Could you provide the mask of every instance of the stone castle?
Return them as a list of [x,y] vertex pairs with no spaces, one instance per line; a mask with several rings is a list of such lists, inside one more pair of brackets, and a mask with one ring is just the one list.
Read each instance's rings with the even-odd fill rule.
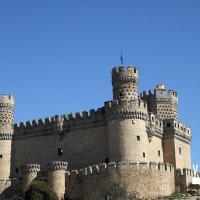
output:
[[14,96],[5,94],[0,95],[0,199],[7,199],[7,195],[19,189],[25,192],[33,180],[37,179],[45,180],[56,193],[60,199],[64,199],[81,200],[102,200],[102,190],[107,180],[114,179],[125,185],[130,192],[134,193],[137,198],[144,198],[149,199],[161,196],[166,196],[171,194],[177,190],[182,190],[190,184],[194,176],[199,177],[199,173],[195,174],[191,169],[191,154],[190,150],[191,138],[191,129],[179,122],[179,118],[177,110],[178,104],[178,96],[177,92],[172,90],[166,91],[163,85],[157,87],[154,91],[144,92],[138,96],[138,69],[132,66],[121,66],[112,69],[113,100],[105,102],[104,105],[96,110],[85,111],[81,113],[54,116],[54,117],[24,122],[17,124],[13,124],[14,100]]

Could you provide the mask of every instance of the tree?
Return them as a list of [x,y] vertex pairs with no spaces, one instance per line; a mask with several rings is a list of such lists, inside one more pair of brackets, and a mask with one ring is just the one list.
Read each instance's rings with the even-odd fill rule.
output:
[[129,194],[126,188],[127,187],[125,187],[118,182],[117,182],[113,180],[109,180],[111,181],[107,181],[103,190],[103,195],[105,199],[106,200],[133,200],[135,199],[135,195],[133,194]]
[[47,184],[43,181],[34,181],[30,186],[26,192],[25,193],[25,200],[58,200],[58,197],[57,196]]
[[13,197],[12,200],[24,200],[24,198],[20,196],[17,195]]

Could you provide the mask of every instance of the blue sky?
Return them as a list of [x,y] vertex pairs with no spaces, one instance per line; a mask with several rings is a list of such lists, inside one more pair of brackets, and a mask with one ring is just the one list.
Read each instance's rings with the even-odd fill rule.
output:
[[199,154],[200,150],[199,120],[200,106],[200,94],[199,90],[200,80],[200,53],[200,1],[196,0],[150,0],[100,0],[61,0],[57,1],[47,0],[22,1],[0,0],[0,93],[6,92],[14,94],[16,101],[15,121],[18,122],[41,118],[53,115],[86,110],[101,107],[103,102],[112,98],[111,83],[111,68],[120,64],[120,51],[123,47],[124,61],[125,65],[132,64],[140,70],[140,91],[152,89],[159,83],[164,82],[168,89],[175,89],[179,94],[180,101],[179,105],[180,121],[189,125],[193,131],[193,141],[192,146],[193,162],[200,164]]

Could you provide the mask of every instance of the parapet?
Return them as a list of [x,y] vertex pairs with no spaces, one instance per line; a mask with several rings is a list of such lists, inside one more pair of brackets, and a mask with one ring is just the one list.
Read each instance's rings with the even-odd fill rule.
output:
[[196,177],[200,177],[200,173],[199,172],[195,172],[194,170],[187,168],[182,168],[184,169],[177,168],[176,171],[176,175],[181,176],[185,176]]
[[12,140],[13,134],[11,133],[0,133],[0,140]]
[[126,67],[122,65],[118,67],[114,67],[112,70],[112,80],[117,79],[125,80],[127,81],[131,81],[137,79],[138,79],[138,70],[137,68],[132,66],[133,65],[129,65],[126,69]]
[[188,126],[181,123],[176,120],[172,119],[167,119],[163,121],[164,125],[164,129],[166,134],[167,134],[166,136],[170,133],[172,133],[187,139],[190,141],[191,141],[191,130]]
[[46,163],[47,168],[52,171],[59,170],[65,170],[66,172],[68,165],[68,163],[63,161],[53,161]]
[[174,166],[167,163],[163,163],[149,162],[150,163],[144,162],[137,163],[133,162],[120,162],[118,163],[113,162],[106,164],[107,163],[102,163],[87,167],[83,169],[77,170],[73,170],[69,173],[71,177],[84,176],[95,174],[109,174],[114,172],[119,173],[119,174],[128,172],[141,171],[141,172],[145,170],[152,171],[166,171],[172,173],[174,173]]
[[31,134],[37,135],[37,133],[39,133],[43,132],[44,134],[48,134],[48,133],[52,134],[52,131],[56,133],[62,130],[63,132],[63,130],[76,127],[76,128],[90,125],[104,122],[106,120],[104,108],[99,108],[96,110],[92,109],[88,112],[84,111],[81,113],[78,112],[74,114],[70,113],[65,115],[58,115],[51,117],[50,117],[43,119],[35,120],[24,122],[14,124],[14,132],[15,137],[33,135]]
[[138,100],[134,100],[126,101],[127,100],[121,101],[115,100],[104,102],[104,107],[108,109],[121,108],[127,108],[131,110],[131,109],[135,109],[139,110],[138,109],[147,111],[147,106],[146,102],[142,101],[144,100],[139,99]]
[[141,100],[137,101],[138,102],[132,101],[124,101],[112,100],[114,101],[109,101],[104,103],[104,107],[106,112],[106,118],[108,121],[114,119],[122,118],[133,119],[139,119],[144,120],[146,121],[148,116],[147,115],[147,107],[145,103]]
[[27,165],[22,165],[21,167],[22,173],[26,173],[24,174],[29,173],[38,173],[36,172],[40,171],[40,165],[38,164],[25,164]]
[[161,90],[155,89],[152,91],[153,90],[146,91],[142,91],[144,92],[140,93],[140,97],[143,98],[151,97],[164,98],[174,98],[178,100],[178,93],[174,90]]
[[0,105],[4,104],[8,104],[14,106],[14,96],[10,94],[4,94],[0,95]]

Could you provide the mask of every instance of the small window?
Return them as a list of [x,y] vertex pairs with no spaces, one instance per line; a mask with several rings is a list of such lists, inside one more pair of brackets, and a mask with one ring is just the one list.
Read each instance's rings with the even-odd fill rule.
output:
[[167,123],[167,127],[171,127],[171,124],[169,123]]
[[120,92],[120,96],[123,96],[122,92],[121,94]]
[[109,158],[105,158],[105,163],[108,164],[109,162]]
[[182,155],[182,150],[180,146],[178,149],[179,153],[179,155]]
[[161,154],[160,151],[161,150],[158,150],[158,154],[159,158]]
[[0,155],[0,159],[4,158],[3,157],[3,155]]
[[15,170],[16,174],[18,174],[19,173],[19,169],[17,167]]
[[137,141],[140,141],[140,136],[137,136]]
[[143,155],[144,159],[146,155],[145,154],[144,152]]
[[61,148],[60,147],[57,151],[57,155],[60,156],[64,155],[63,154],[63,149]]

